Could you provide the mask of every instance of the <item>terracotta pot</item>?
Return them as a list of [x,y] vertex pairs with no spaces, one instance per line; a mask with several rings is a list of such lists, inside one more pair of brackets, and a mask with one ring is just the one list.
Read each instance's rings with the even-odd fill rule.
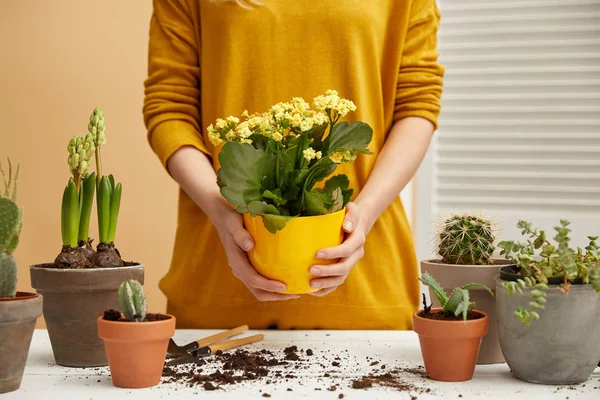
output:
[[[419,336],[421,350],[426,370],[427,376],[434,380],[451,382],[466,381],[472,379],[482,338],[488,332],[488,316],[481,311],[473,310],[484,317],[478,319],[463,321],[448,321],[428,319],[420,316],[421,311],[416,312],[413,316],[414,330]],[[434,308],[432,312],[441,311],[441,308]]]
[[42,313],[42,296],[34,293],[18,292],[14,298],[0,298],[0,394],[16,390],[20,387],[32,336],[37,319]]
[[[454,288],[463,286],[469,283],[477,282],[488,286],[495,293],[496,284],[494,278],[498,274],[499,268],[510,264],[509,260],[498,259],[494,259],[494,265],[460,265],[446,264],[432,260],[421,262],[421,273],[429,272],[449,294]],[[490,296],[488,292],[479,288],[470,288],[471,301],[476,302],[476,308],[489,316],[489,332],[483,339],[478,357],[477,364],[487,364],[504,363],[505,361],[500,345],[498,337],[495,301],[495,297]],[[439,302],[431,290],[429,289],[430,297],[434,307],[441,307]]]
[[304,294],[313,292],[317,290],[310,287],[311,276],[309,270],[311,266],[319,264],[329,264],[335,262],[331,260],[320,260],[315,258],[316,253],[321,249],[338,245],[342,243],[343,237],[342,225],[345,217],[345,209],[335,213],[309,217],[295,217],[290,220],[283,229],[274,234],[267,231],[260,216],[253,217],[249,214],[243,214],[245,227],[254,239],[255,245],[254,249],[249,252],[249,259],[256,270],[264,277],[286,283],[288,294]]
[[154,386],[160,382],[165,361],[169,339],[174,335],[176,321],[175,317],[168,315],[169,319],[150,322],[132,322],[110,321],[105,320],[101,317],[97,318],[98,336],[104,340],[104,344],[114,386],[126,388],[142,388]]
[[60,365],[74,367],[106,366],[107,364],[103,343],[97,336],[96,317],[108,309],[118,309],[117,290],[120,283],[125,280],[134,279],[144,283],[144,267],[140,264],[118,268],[68,269],[47,268],[48,263],[30,267],[31,284],[44,298],[43,312],[56,362]]

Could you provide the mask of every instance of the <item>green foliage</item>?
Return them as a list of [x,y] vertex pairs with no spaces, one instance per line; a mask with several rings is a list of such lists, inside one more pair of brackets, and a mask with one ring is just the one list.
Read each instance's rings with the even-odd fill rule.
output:
[[115,184],[114,178],[111,174],[110,176],[104,176],[100,179],[100,183],[98,187],[97,200],[98,223],[100,243],[108,244],[114,242],[120,207],[121,196],[122,192],[122,187],[121,183]]
[[490,265],[495,248],[495,239],[494,226],[493,222],[487,219],[470,215],[462,215],[454,214],[445,220],[442,224],[437,235],[437,250],[443,262],[448,264],[471,265]]
[[464,321],[467,319],[468,311],[474,307],[475,303],[471,302],[470,299],[469,289],[477,287],[486,290],[492,297],[493,295],[491,289],[484,285],[477,283],[471,283],[459,288],[454,289],[450,296],[449,296],[437,281],[428,273],[424,273],[419,280],[431,289],[440,303],[444,312],[456,316],[462,315]]
[[574,249],[570,246],[570,222],[566,220],[561,220],[560,225],[555,228],[554,244],[549,242],[545,231],[533,228],[531,223],[526,221],[518,221],[517,226],[526,239],[520,242],[512,241],[501,241],[498,246],[502,249],[500,254],[505,256],[516,264],[522,278],[516,282],[502,282],[508,295],[523,294],[523,289],[527,288],[531,290],[530,311],[520,307],[515,311],[515,317],[529,326],[535,320],[539,319],[539,314],[534,310],[544,308],[546,301],[546,294],[548,279],[557,278],[563,282],[557,287],[562,293],[568,293],[572,281],[580,277],[585,284],[591,284],[596,291],[600,292],[600,249],[597,243],[598,237],[588,236],[589,243],[584,250],[580,248]]
[[140,322],[144,320],[146,316],[146,298],[141,284],[136,280],[132,279],[121,283],[117,291],[118,301],[121,309],[127,320]]
[[87,241],[89,237],[89,226],[96,184],[96,175],[95,172],[88,175],[84,179],[80,188],[79,199],[80,214],[79,217],[78,240],[81,241]]
[[[353,193],[346,175],[337,175],[327,181],[323,188],[316,188],[317,184],[331,175],[340,163],[353,161],[357,154],[371,154],[367,147],[372,138],[372,129],[364,122],[337,122],[339,115],[324,124],[316,124],[306,131],[295,127],[281,115],[288,115],[282,112],[268,118],[263,115],[251,117],[250,121],[260,118],[259,122],[242,122],[233,117],[218,122],[216,127],[209,127],[210,136],[219,143],[226,139],[227,132],[237,132],[238,136],[224,144],[218,157],[220,165],[217,182],[222,195],[241,213],[250,213],[254,216],[261,215],[266,228],[273,233],[284,228],[289,217],[322,215],[342,210],[350,200]],[[309,115],[311,120],[316,117],[313,111],[304,111],[300,115]],[[265,127],[269,118],[276,119],[276,123]],[[253,129],[260,133],[247,134]],[[278,108],[292,106],[286,103]],[[346,106],[337,105],[341,110]]]
[[0,255],[0,298],[5,297],[13,297],[16,295],[17,273],[17,266],[16,261],[11,254],[7,254],[2,252]]

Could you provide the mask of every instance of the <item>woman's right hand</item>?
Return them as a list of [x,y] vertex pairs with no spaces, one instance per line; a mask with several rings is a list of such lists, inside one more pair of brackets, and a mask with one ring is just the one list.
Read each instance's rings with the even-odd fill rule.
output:
[[255,245],[250,234],[244,229],[242,216],[228,206],[215,217],[211,218],[218,232],[226,253],[229,265],[233,273],[252,293],[259,301],[278,301],[298,298],[301,296],[295,295],[289,295],[280,293],[286,291],[286,286],[281,282],[267,279],[258,273],[252,266],[249,261],[247,254]]

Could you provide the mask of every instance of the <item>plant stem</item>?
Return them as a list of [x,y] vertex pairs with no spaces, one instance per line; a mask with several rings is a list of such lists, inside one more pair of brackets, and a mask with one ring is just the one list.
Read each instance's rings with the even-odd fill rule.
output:
[[278,142],[276,142],[276,177],[277,187],[280,188],[280,143]]
[[102,178],[102,166],[101,159],[100,146],[96,146],[95,153],[96,172],[97,176],[97,180],[96,182],[97,186],[99,186]]

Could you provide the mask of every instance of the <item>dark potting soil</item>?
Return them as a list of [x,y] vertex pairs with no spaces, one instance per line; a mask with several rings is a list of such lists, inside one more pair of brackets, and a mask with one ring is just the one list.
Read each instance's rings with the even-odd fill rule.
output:
[[[453,321],[462,321],[463,319],[462,314],[458,316],[454,316],[454,315],[450,313],[446,313],[442,311],[436,312],[432,312],[424,313],[422,310],[419,314],[419,316],[428,319],[436,320]],[[483,318],[483,315],[472,311],[468,311],[467,316],[467,320],[474,320],[478,319]]]
[[[305,370],[310,372],[309,376],[327,378],[324,388],[320,385],[314,390],[340,391],[345,387],[362,390],[374,387],[384,387],[397,391],[412,393],[425,393],[431,390],[418,387],[416,382],[426,382],[426,375],[423,367],[410,368],[394,366],[387,369],[387,373],[382,374],[379,360],[371,361],[372,372],[358,378],[353,374],[344,374],[354,370],[358,360],[343,353],[317,354],[309,349],[312,355],[311,361],[299,359],[298,353],[308,353],[308,351],[300,350],[295,346],[291,346],[280,352],[274,352],[267,350],[251,351],[239,349],[232,352],[224,352],[203,359],[198,363],[175,366],[164,365],[163,374],[163,383],[181,384],[191,387],[201,387],[207,390],[214,390],[248,381],[257,382],[263,389],[269,385],[288,383],[292,381],[303,383],[308,377],[289,373],[293,371]],[[336,365],[335,372],[331,370],[331,365]],[[345,397],[340,393],[339,398]],[[374,360],[368,357],[368,361]]]
[[[110,321],[129,322],[133,322],[121,317],[121,312],[111,309],[104,311],[103,319]],[[142,322],[152,322],[166,320],[170,318],[169,316],[163,314],[157,313],[148,313],[145,318]]]

